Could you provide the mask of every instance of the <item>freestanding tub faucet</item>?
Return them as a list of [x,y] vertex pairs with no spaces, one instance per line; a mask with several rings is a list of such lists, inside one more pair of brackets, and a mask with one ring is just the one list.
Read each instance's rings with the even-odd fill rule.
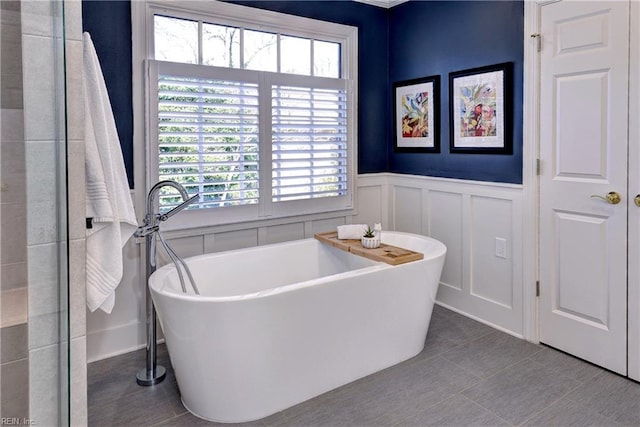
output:
[[[146,278],[145,282],[147,341],[146,346],[146,367],[138,372],[136,376],[137,383],[142,386],[149,386],[157,384],[163,381],[166,375],[166,369],[162,366],[157,364],[156,312],[148,286],[149,278],[156,269],[156,243],[155,238],[157,234],[179,272],[177,260],[181,261],[159,234],[159,223],[166,220],[200,198],[198,194],[190,198],[183,186],[173,180],[164,180],[155,184],[148,193],[146,203],[146,212],[143,225],[138,228],[134,235],[136,237],[145,237],[146,255]],[[162,187],[171,186],[180,193],[183,202],[166,213],[155,213],[156,197]],[[187,271],[194,290],[198,293],[197,289],[189,271]],[[186,291],[183,283],[183,290]]]

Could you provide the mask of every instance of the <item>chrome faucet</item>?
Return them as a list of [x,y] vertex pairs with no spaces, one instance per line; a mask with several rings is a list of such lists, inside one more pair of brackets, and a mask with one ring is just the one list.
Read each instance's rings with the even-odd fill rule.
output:
[[164,180],[160,181],[153,186],[149,192],[147,198],[147,214],[153,211],[155,198],[160,189],[166,186],[172,187],[178,191],[185,202],[189,198],[187,193],[183,186],[176,182],[172,180]]
[[[144,237],[151,235],[158,230],[158,225],[160,221],[165,221],[169,218],[185,208],[197,200],[200,196],[197,194],[190,198],[183,186],[176,182],[171,180],[164,180],[158,182],[152,187],[147,196],[146,207],[146,213],[144,219],[144,225],[138,228],[134,235],[137,237]],[[167,186],[172,187],[179,192],[183,200],[183,202],[166,213],[154,213],[155,201],[157,195],[161,188],[166,187]]]
[[[168,219],[200,198],[198,194],[190,198],[183,186],[173,180],[164,180],[155,184],[148,193],[146,211],[143,225],[138,228],[134,235],[136,237],[145,237],[146,255],[146,279],[145,283],[146,295],[146,320],[147,332],[146,355],[146,367],[137,373],[136,377],[138,385],[147,386],[155,385],[163,381],[166,375],[166,370],[163,366],[157,365],[156,314],[148,285],[149,277],[156,271],[155,240],[156,234],[176,265],[185,292],[186,292],[181,273],[176,261],[176,257],[182,263],[189,276],[194,290],[198,292],[190,272],[184,263],[167,244],[159,233],[159,223]],[[161,188],[168,186],[172,187],[180,193],[183,202],[164,214],[154,212],[156,197]]]

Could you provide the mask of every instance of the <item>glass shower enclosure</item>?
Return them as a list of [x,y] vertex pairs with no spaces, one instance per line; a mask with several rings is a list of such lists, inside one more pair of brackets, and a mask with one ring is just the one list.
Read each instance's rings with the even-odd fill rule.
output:
[[66,103],[64,2],[60,0],[0,0],[0,292],[0,416],[3,424],[26,425],[70,425],[69,314],[69,256],[67,173],[67,114]]

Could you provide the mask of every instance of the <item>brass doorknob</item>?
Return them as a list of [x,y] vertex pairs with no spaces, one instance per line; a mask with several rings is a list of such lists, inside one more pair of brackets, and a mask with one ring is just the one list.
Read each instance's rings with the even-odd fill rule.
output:
[[635,205],[639,207],[640,207],[640,194],[639,194],[635,196],[634,201]]
[[[607,193],[607,195],[605,196],[595,195],[591,195],[591,198],[600,198],[606,201],[607,203],[612,204],[616,204],[620,203],[621,199],[621,198],[620,194],[614,191]],[[639,195],[635,198],[639,200],[635,203],[640,203],[640,195]]]

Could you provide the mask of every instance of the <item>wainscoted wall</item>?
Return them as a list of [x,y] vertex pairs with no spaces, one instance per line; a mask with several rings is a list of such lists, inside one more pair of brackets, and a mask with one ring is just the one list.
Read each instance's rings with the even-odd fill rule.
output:
[[[382,222],[384,228],[430,235],[444,242],[449,247],[438,298],[439,303],[517,336],[523,336],[522,285],[521,186],[515,185],[484,183],[383,173],[358,176],[357,214],[352,216],[312,216],[301,219],[228,225],[204,230],[195,235],[193,230],[167,233],[171,246],[183,257],[310,237],[315,233],[334,229],[338,224]],[[114,310],[109,316],[99,312],[89,313],[87,319],[87,361],[94,361],[143,347],[145,342],[145,322],[143,285],[140,264],[139,244],[132,239],[125,248],[125,277],[117,290]],[[496,257],[496,238],[504,239],[504,257]],[[146,362],[141,358],[140,367]]]
[[519,337],[523,336],[522,223],[522,187],[518,185],[444,179],[410,175],[389,174],[359,175],[358,192],[359,217],[368,218],[382,217],[383,228],[429,235],[445,243],[448,250],[437,299],[440,304]]

